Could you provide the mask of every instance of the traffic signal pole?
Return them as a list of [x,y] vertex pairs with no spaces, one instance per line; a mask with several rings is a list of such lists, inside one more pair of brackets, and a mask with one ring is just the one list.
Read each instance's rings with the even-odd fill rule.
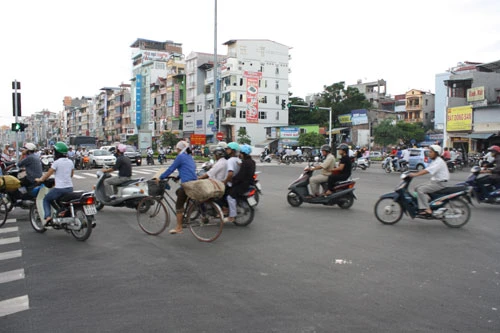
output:
[[330,107],[322,107],[314,106],[314,107],[302,105],[294,105],[290,103],[289,102],[287,106],[290,111],[290,108],[298,108],[307,109],[310,111],[312,111],[312,109],[319,110],[325,110],[329,111],[329,136],[329,144],[331,147],[332,143],[332,108]]
[[[19,86],[20,89],[20,82],[17,82],[17,80],[12,81],[12,86],[14,90],[14,99],[13,97],[14,103],[14,109],[15,121],[16,125],[18,123],[19,109],[18,101],[20,98],[18,99],[18,94],[17,90]],[[18,145],[19,141],[19,133],[17,130],[15,135],[16,141],[16,161],[19,161],[19,149]]]

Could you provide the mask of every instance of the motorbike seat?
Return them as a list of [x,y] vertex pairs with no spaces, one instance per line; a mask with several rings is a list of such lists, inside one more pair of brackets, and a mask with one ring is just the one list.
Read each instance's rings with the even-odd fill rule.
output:
[[434,198],[437,197],[444,195],[450,194],[462,191],[466,191],[467,190],[467,186],[452,186],[450,187],[445,187],[444,189],[431,193],[430,196]]
[[136,183],[142,180],[140,179],[131,179],[127,181],[118,185],[115,186],[120,187],[125,187],[131,184]]
[[61,197],[57,199],[57,202],[60,203],[68,202],[72,200],[80,198],[85,191],[81,190],[82,191],[76,191],[69,193],[65,194]]

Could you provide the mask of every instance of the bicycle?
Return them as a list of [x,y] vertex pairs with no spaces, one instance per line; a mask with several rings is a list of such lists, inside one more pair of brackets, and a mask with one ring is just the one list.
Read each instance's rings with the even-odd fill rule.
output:
[[[149,234],[156,235],[164,231],[170,223],[170,218],[166,207],[176,216],[175,202],[176,200],[167,190],[171,188],[169,182],[171,180],[177,181],[178,177],[168,177],[164,180],[160,181],[159,189],[155,192],[149,192],[150,195],[139,202],[137,210],[137,217],[139,225],[143,231]],[[200,202],[189,197],[183,215],[183,225],[189,228],[194,237],[203,242],[211,242],[217,239],[221,235],[224,222],[224,215],[219,205],[212,200]],[[154,218],[157,228],[153,230],[148,227],[148,223]],[[156,217],[165,211],[166,217],[161,224]],[[148,184],[156,181],[150,180]]]

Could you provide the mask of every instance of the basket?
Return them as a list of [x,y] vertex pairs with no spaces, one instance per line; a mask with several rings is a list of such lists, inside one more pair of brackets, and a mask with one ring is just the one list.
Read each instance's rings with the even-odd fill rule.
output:
[[163,196],[167,182],[166,180],[160,180],[158,184],[157,185],[156,180],[149,180],[147,181],[148,189],[148,194],[151,196]]

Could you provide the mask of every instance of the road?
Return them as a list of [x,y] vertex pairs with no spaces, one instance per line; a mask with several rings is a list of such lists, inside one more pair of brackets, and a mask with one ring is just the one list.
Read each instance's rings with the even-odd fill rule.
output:
[[[374,203],[381,194],[392,191],[399,182],[397,174],[387,174],[376,164],[366,171],[355,171],[357,200],[349,211],[334,207],[306,205],[294,208],[286,203],[286,188],[300,173],[302,166],[257,165],[264,192],[253,223],[247,227],[225,226],[221,237],[213,243],[199,243],[187,230],[181,235],[148,236],[140,230],[131,209],[105,207],[97,216],[97,226],[89,240],[80,243],[64,232],[49,230],[43,234],[35,233],[29,224],[27,211],[17,210],[12,213],[10,222],[0,229],[0,332],[367,332],[500,332],[500,235],[499,206],[473,206],[471,221],[461,229],[452,229],[437,221],[412,220],[406,217],[396,225],[388,226],[378,223],[373,214]],[[77,171],[74,183],[77,189],[90,189],[95,182],[94,171]],[[134,167],[134,175],[148,178],[158,170],[158,166]],[[452,173],[452,183],[465,179],[467,172]],[[424,181],[427,177],[418,177],[414,182]]]

